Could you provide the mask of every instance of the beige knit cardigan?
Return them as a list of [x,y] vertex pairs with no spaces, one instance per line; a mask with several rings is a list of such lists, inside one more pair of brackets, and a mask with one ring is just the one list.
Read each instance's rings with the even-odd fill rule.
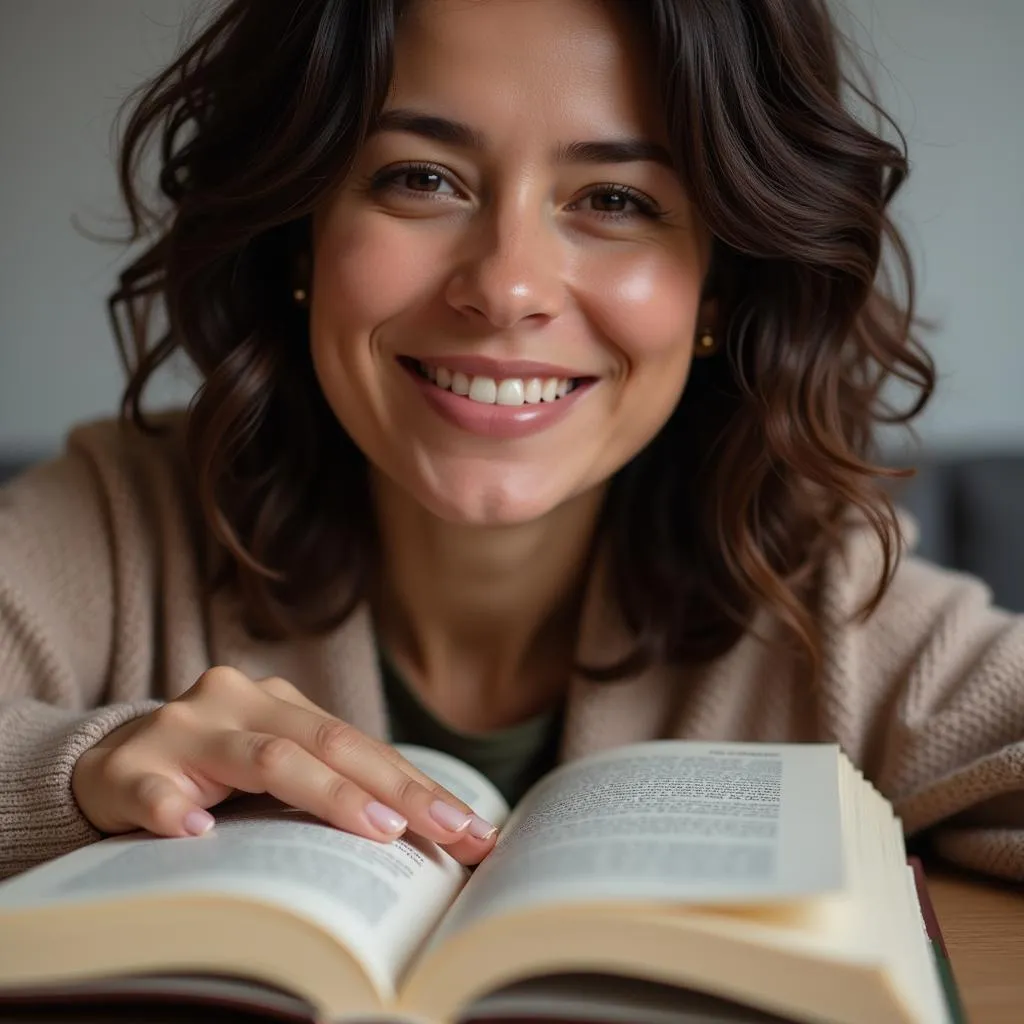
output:
[[[0,878],[100,838],[77,808],[69,782],[77,757],[116,727],[185,691],[208,667],[225,663],[256,677],[278,675],[292,680],[312,701],[376,737],[387,736],[372,624],[365,608],[323,638],[279,643],[258,642],[244,631],[235,597],[229,589],[210,595],[203,583],[206,536],[186,473],[179,419],[171,433],[154,439],[107,421],[73,431],[63,456],[33,469],[0,490]],[[878,577],[878,543],[864,530],[851,529],[845,548],[831,558],[814,598],[826,640],[824,677],[812,686],[796,661],[750,635],[723,656],[697,670],[659,665],[624,683],[570,682],[562,759],[645,738],[666,737],[776,741],[836,741],[894,803],[908,833],[928,831],[938,852],[968,867],[1024,881],[1024,618],[993,608],[984,584],[906,557],[882,606],[867,623],[850,620]],[[584,610],[579,656],[592,664],[615,654],[629,640],[599,579],[594,578]]]

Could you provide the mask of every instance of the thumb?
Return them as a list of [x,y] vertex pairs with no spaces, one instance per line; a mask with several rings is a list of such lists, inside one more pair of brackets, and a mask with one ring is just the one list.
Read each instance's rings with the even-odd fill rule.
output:
[[114,787],[107,782],[98,792],[87,774],[76,772],[75,797],[83,814],[99,831],[109,834],[118,834],[143,829],[162,837],[202,836],[214,826],[214,818],[208,811],[188,795],[168,777],[155,773],[143,774]]

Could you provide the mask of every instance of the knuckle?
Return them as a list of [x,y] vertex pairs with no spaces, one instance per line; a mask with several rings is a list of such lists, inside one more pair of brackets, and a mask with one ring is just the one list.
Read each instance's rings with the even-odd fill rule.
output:
[[193,696],[198,699],[217,699],[227,696],[234,696],[248,685],[249,681],[245,675],[236,669],[226,666],[217,666],[204,672],[189,691],[189,696]]
[[154,776],[147,776],[136,783],[134,795],[139,804],[155,819],[168,816],[172,813],[177,802],[175,794],[162,778]]
[[352,726],[340,720],[325,720],[317,728],[314,741],[316,750],[322,758],[330,762],[342,762],[352,757],[361,746],[361,734]]
[[192,709],[184,701],[176,700],[165,704],[151,713],[150,720],[153,727],[162,731],[166,729],[175,731],[192,726],[195,722],[195,717]]
[[409,803],[421,796],[428,791],[416,780],[406,775],[402,774],[398,780],[395,787],[394,796],[395,801],[401,805]]
[[408,775],[411,765],[401,754],[395,747],[387,743],[379,742],[367,736],[367,742],[372,745],[375,750],[384,761],[390,766],[398,770],[404,775]]
[[270,774],[276,774],[288,765],[299,753],[299,745],[286,737],[272,736],[259,736],[252,742],[251,759],[255,766],[263,772]]
[[330,806],[343,806],[360,792],[358,787],[350,780],[342,776],[337,776],[327,785],[325,796]]
[[115,748],[108,753],[97,767],[97,775],[100,782],[106,787],[120,787],[135,774],[134,766],[136,759],[134,752],[130,746],[126,745]]
[[258,685],[265,692],[274,697],[284,700],[289,700],[295,696],[298,692],[297,688],[287,680],[281,677],[273,676],[262,680]]

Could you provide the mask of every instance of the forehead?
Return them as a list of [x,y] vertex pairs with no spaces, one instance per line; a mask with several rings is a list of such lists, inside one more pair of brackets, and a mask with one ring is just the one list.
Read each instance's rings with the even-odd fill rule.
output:
[[665,134],[640,35],[628,25],[619,4],[601,0],[415,0],[402,16],[397,35],[391,101],[396,105],[437,106],[446,116],[454,113],[486,130],[489,125],[519,122],[532,128],[601,134],[610,129],[639,131],[652,138]]

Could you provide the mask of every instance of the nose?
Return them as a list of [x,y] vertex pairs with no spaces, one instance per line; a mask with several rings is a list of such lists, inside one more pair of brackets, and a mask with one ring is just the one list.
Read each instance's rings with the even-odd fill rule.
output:
[[563,308],[565,293],[562,245],[556,231],[541,212],[531,216],[518,209],[492,213],[475,221],[471,235],[464,238],[463,257],[448,280],[445,294],[449,305],[465,316],[483,321],[496,329],[506,330],[525,322],[545,323],[557,317]]

